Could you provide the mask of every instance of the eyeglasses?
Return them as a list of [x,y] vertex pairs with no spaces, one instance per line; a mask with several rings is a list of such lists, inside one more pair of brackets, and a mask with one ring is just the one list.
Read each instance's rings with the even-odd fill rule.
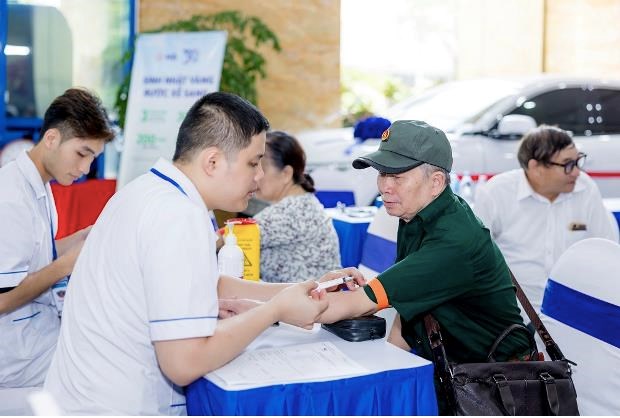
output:
[[579,168],[580,170],[584,167],[586,160],[587,155],[584,153],[579,153],[576,160],[571,160],[567,162],[562,164],[554,162],[547,162],[547,164],[562,167],[564,168],[564,171],[567,175],[571,173],[575,167]]

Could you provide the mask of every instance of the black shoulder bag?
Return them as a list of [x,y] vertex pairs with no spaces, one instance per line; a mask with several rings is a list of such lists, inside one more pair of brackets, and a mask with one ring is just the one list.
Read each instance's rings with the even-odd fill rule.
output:
[[[526,327],[518,324],[511,325],[496,339],[489,351],[486,363],[474,363],[450,364],[446,356],[438,322],[429,314],[425,316],[424,321],[432,352],[436,375],[439,381],[440,391],[452,412],[456,415],[579,415],[576,392],[572,381],[570,364],[576,364],[565,358],[557,344],[551,337],[511,272],[512,281],[516,288],[517,297],[545,345],[544,346],[552,361],[540,361],[534,337]],[[531,350],[526,360],[499,362],[494,361],[495,352],[500,343],[511,333],[517,331],[527,332]]]

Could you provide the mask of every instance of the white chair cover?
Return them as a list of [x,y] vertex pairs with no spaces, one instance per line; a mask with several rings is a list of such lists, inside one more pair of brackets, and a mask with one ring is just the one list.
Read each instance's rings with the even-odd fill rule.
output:
[[26,387],[24,388],[0,388],[0,416],[22,416],[33,415],[33,411],[30,406],[28,396],[42,389],[39,387]]
[[620,415],[620,245],[608,240],[597,238],[590,238],[575,243],[559,258],[552,270],[546,287],[543,301],[541,319],[567,358],[577,363],[573,370],[573,378],[577,393],[579,409],[582,415]]
[[373,169],[357,170],[350,168],[344,168],[333,165],[334,166],[324,166],[313,169],[310,173],[314,181],[317,192],[317,196],[321,201],[321,194],[330,194],[333,196],[327,196],[329,201],[333,202],[333,205],[326,205],[322,199],[324,206],[329,207],[335,206],[335,202],[338,200],[348,205],[363,206],[371,205],[378,193],[376,183],[377,175],[377,171]]

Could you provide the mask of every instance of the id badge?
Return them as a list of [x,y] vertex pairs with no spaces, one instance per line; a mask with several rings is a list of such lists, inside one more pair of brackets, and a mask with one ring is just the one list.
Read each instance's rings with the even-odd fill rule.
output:
[[62,314],[63,307],[64,303],[64,300],[69,280],[69,276],[68,276],[54,284],[51,289],[52,291],[54,302],[56,306],[58,312],[59,318]]

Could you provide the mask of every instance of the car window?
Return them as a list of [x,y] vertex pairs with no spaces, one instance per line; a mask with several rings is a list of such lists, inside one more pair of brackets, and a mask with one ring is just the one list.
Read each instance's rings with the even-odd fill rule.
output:
[[401,102],[386,111],[385,116],[392,121],[403,119],[413,119],[422,120],[447,132],[451,132],[465,123],[476,121],[478,117],[499,101],[512,96],[517,92],[517,87],[514,83],[492,80],[473,80],[448,83],[429,90],[421,96]]
[[544,124],[557,126],[563,129],[571,131],[577,135],[584,135],[589,128],[586,107],[587,103],[593,103],[593,94],[590,90],[579,88],[568,88],[547,92],[527,99],[510,114],[527,115],[533,117],[539,125]]
[[620,90],[606,89],[598,89],[593,91],[597,100],[592,104],[586,110],[590,109],[592,116],[588,118],[594,126],[591,128],[592,134],[620,134]]

